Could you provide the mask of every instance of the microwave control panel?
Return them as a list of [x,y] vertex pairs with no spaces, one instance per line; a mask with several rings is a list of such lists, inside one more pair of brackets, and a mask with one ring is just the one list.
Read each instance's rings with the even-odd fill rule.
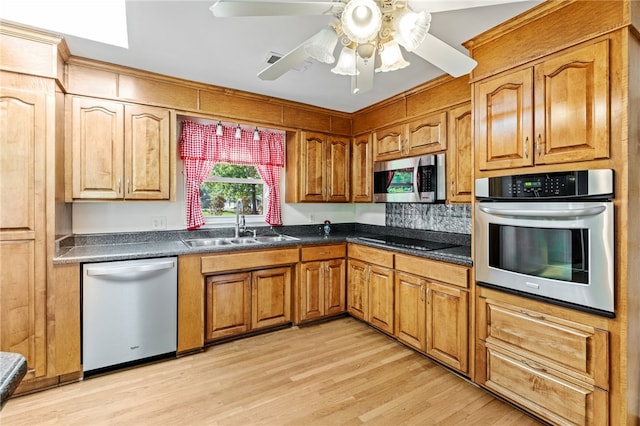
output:
[[476,180],[476,197],[500,200],[515,199],[538,199],[543,200],[581,198],[596,198],[609,199],[613,197],[613,170],[607,169],[591,170],[561,172],[539,173],[483,178]]

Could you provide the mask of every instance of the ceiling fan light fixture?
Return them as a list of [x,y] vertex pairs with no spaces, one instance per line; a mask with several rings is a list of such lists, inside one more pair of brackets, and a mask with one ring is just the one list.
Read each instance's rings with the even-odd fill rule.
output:
[[374,55],[375,51],[375,44],[373,43],[365,43],[363,44],[359,44],[356,50],[358,55],[359,56],[363,59],[369,59]]
[[420,45],[424,40],[430,27],[431,18],[431,14],[426,11],[424,11],[417,13],[407,9],[397,17],[396,24],[396,31],[394,39],[408,51],[412,51]]
[[406,67],[411,64],[403,58],[402,53],[398,44],[395,40],[390,40],[384,44],[382,49],[380,51],[381,66],[374,71],[376,72],[388,72],[398,70]]
[[374,0],[350,0],[345,6],[344,10],[341,16],[342,30],[349,39],[357,43],[365,43],[374,39],[381,28],[382,24],[382,15],[380,9]]
[[305,51],[310,57],[324,63],[331,64],[335,62],[335,58],[333,54],[338,41],[338,36],[334,28],[331,25],[324,28],[311,39],[308,44],[305,45]]
[[356,51],[352,48],[348,46],[344,46],[342,50],[338,59],[337,63],[335,67],[331,69],[331,72],[341,75],[347,75],[351,76],[359,74],[356,64]]

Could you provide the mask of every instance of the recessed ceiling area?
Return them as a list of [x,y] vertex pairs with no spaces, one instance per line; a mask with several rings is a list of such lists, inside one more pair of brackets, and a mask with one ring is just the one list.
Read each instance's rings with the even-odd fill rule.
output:
[[[269,52],[284,54],[331,22],[331,16],[287,16],[215,18],[209,10],[214,1],[128,0],[126,4],[128,40],[129,49],[88,40],[59,31],[65,38],[72,55],[111,63],[208,84],[240,90],[351,113],[405,91],[444,74],[441,70],[413,54],[403,51],[404,58],[412,65],[400,70],[386,73],[375,73],[372,91],[355,95],[350,93],[351,78],[329,72],[333,65],[310,60],[311,64],[303,73],[292,69],[274,81],[263,81],[256,76],[264,69]],[[467,55],[461,43],[535,6],[542,1],[519,1],[511,3],[469,8],[433,13],[429,32]],[[482,4],[482,0],[473,2],[452,0],[446,3],[465,8],[469,3]],[[408,1],[423,9],[428,8],[428,0]]]

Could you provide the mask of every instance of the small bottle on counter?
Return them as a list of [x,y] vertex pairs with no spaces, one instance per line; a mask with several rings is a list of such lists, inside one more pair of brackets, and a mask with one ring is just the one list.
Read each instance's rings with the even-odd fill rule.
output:
[[330,220],[326,220],[325,219],[323,228],[324,238],[328,238],[331,230],[330,225]]

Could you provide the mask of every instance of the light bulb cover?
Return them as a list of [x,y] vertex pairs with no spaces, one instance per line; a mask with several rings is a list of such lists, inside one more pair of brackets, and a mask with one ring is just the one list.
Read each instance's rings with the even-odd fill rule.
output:
[[356,51],[348,46],[344,46],[342,50],[339,57],[338,61],[335,67],[331,69],[331,72],[342,75],[358,75],[359,71],[357,70],[356,59]]
[[411,64],[403,58],[402,53],[398,44],[395,40],[391,40],[384,44],[383,47],[380,51],[381,66],[374,71],[376,72],[386,72],[398,70],[406,67]]
[[341,16],[342,30],[349,39],[357,43],[365,43],[375,39],[382,26],[382,14],[379,7],[374,0],[350,0],[345,6]]
[[305,52],[312,58],[324,63],[331,64],[335,62],[335,57],[332,55],[338,41],[338,36],[333,26],[327,26],[309,40],[309,42],[304,47]]
[[237,139],[241,139],[242,135],[242,131],[240,126],[239,123],[235,131],[235,138]]
[[216,135],[218,136],[222,136],[223,134],[223,127],[221,122],[219,121],[216,127]]
[[408,51],[414,51],[424,40],[430,27],[431,15],[428,11],[424,11],[417,13],[407,9],[397,17],[396,24],[395,40]]
[[253,140],[255,141],[259,141],[260,139],[260,134],[258,128],[256,127],[253,134]]

